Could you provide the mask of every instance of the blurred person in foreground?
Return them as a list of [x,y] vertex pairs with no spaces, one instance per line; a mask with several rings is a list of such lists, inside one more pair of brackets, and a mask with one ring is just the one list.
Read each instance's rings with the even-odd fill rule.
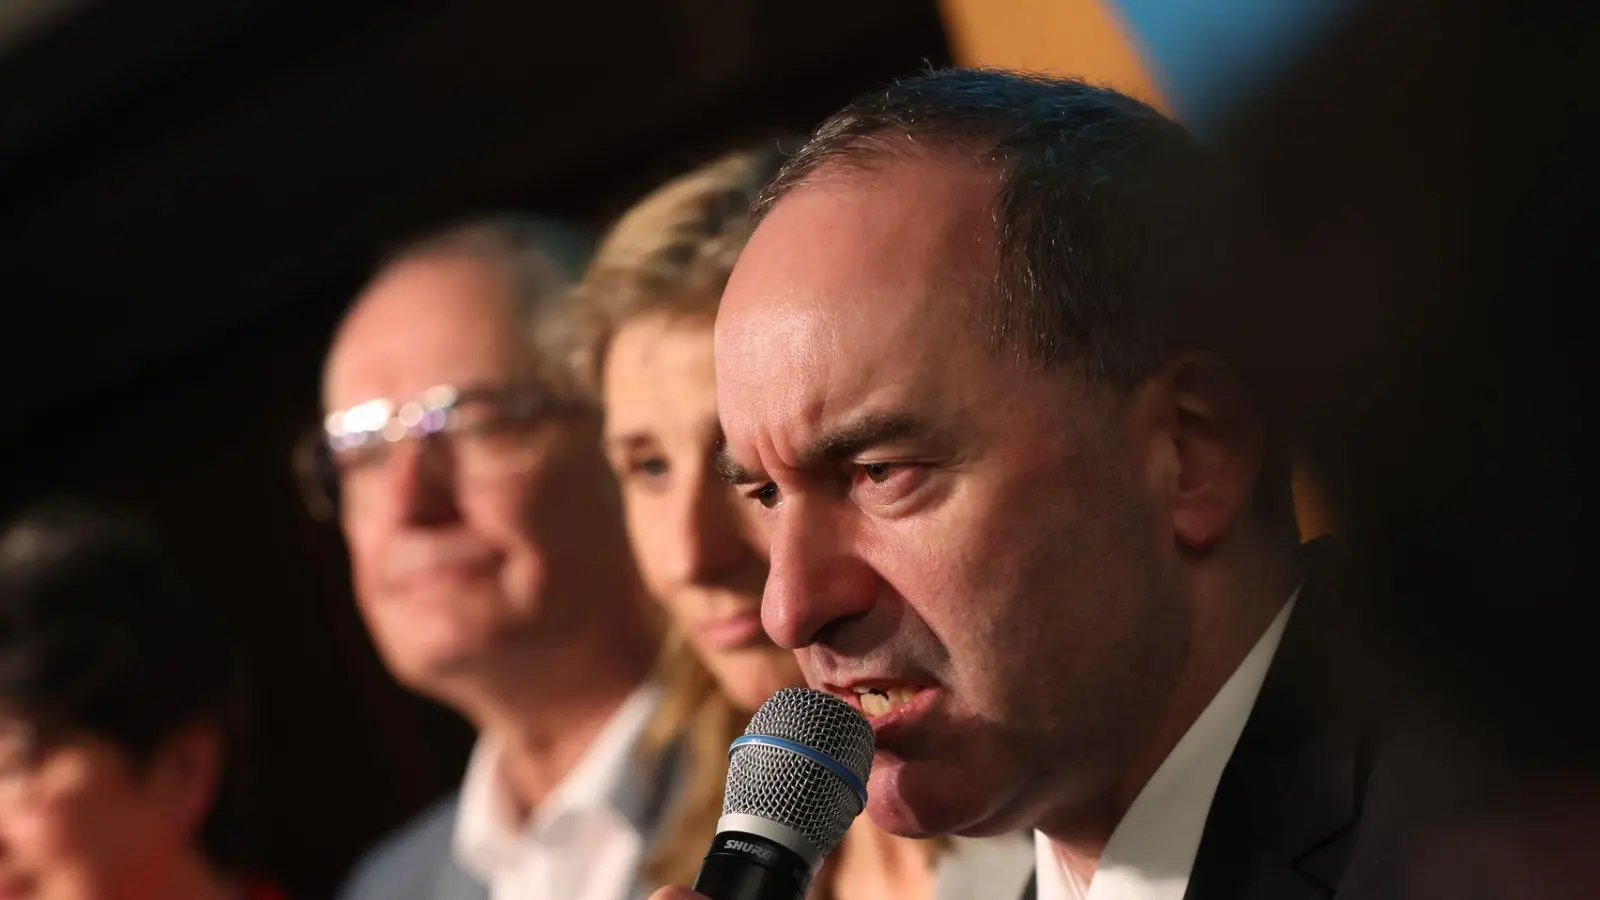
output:
[[325,425],[301,454],[301,468],[336,509],[350,552],[356,601],[385,665],[404,686],[461,712],[481,733],[460,793],[419,817],[362,862],[344,890],[346,898],[625,900],[639,894],[638,869],[673,781],[672,753],[640,753],[640,735],[656,707],[658,690],[647,677],[658,651],[658,632],[629,552],[617,489],[599,449],[600,414],[576,387],[564,350],[572,326],[564,299],[581,262],[549,225],[497,218],[455,227],[402,248],[373,278],[338,329],[324,372]]
[[[752,226],[748,208],[784,157],[777,150],[734,154],[673,180],[638,202],[608,233],[578,291],[593,320],[585,367],[605,402],[605,452],[622,484],[627,523],[645,582],[666,607],[674,623],[662,664],[665,698],[652,730],[662,742],[682,737],[692,766],[656,860],[659,883],[691,882],[716,828],[728,764],[728,748],[756,708],[779,688],[806,683],[793,652],[774,645],[761,629],[760,598],[768,572],[761,521],[715,470],[719,436],[711,330],[723,287]],[[1000,839],[915,841],[889,835],[862,818],[820,871],[810,894],[816,900],[926,900],[1017,895],[1032,869],[1031,843],[1019,834]]]
[[[1591,123],[1588,81],[1600,40],[1587,9],[1535,0],[1386,0],[1349,4],[1343,21],[1271,83],[1231,110],[1225,140],[1267,208],[1265,233],[1237,281],[1254,306],[1246,320],[1275,337],[1280,361],[1270,397],[1328,491],[1329,512],[1369,585],[1355,611],[1367,631],[1402,650],[1393,680],[1426,682],[1459,715],[1507,749],[1520,771],[1521,790],[1512,798],[1487,791],[1427,853],[1437,870],[1465,873],[1435,895],[1463,898],[1486,893],[1485,862],[1501,869],[1492,889],[1531,899],[1600,898],[1600,717],[1594,716],[1600,615],[1593,585],[1594,450],[1589,426],[1597,408],[1589,377],[1595,330],[1586,324],[1600,270],[1591,235],[1600,211],[1600,132]],[[1417,34],[1434,35],[1419,53]]]
[[144,524],[77,504],[58,501],[27,511],[0,531],[0,898],[7,900],[282,900],[276,888],[241,877],[240,764],[246,688],[241,649],[211,604],[181,580]]
[[1229,266],[1238,209],[1215,162],[1177,125],[1139,101],[1073,80],[954,69],[910,79],[858,100],[825,121],[762,193],[757,227],[732,273],[715,322],[717,405],[727,442],[719,465],[760,513],[771,543],[762,622],[777,644],[799,650],[812,683],[864,709],[878,737],[867,812],[886,831],[915,836],[1036,830],[1037,897],[1136,900],[1433,896],[1428,884],[1411,885],[1407,849],[1465,793],[1494,791],[1448,734],[1411,710],[1404,691],[1366,690],[1369,649],[1339,627],[1346,586],[1336,546],[1298,542],[1287,453],[1255,402],[1253,348],[1242,341],[1232,294],[1214,289]]

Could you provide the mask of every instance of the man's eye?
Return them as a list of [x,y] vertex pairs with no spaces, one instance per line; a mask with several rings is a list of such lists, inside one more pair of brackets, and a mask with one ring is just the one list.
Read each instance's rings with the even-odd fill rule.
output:
[[778,487],[772,482],[767,482],[754,491],[751,495],[765,508],[771,509],[777,505],[779,497]]
[[859,466],[863,473],[872,482],[881,484],[887,481],[893,473],[894,469],[893,463],[867,463]]
[[878,509],[900,508],[925,482],[929,472],[929,466],[903,462],[861,462],[853,465],[850,475],[851,491],[855,493],[857,502]]

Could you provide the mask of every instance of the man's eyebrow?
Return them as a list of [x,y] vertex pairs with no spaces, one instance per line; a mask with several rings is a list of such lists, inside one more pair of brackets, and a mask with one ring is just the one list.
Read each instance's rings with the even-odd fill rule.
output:
[[[872,447],[924,437],[930,432],[924,421],[912,415],[903,413],[868,413],[851,420],[813,442],[801,457],[800,464],[805,468],[836,465]],[[734,461],[724,441],[718,449],[714,463],[718,472],[732,484],[741,485],[763,482],[767,477]]]
[[725,480],[734,485],[745,485],[758,483],[766,480],[763,476],[744,467],[733,460],[725,441],[721,441],[715,455],[714,462],[715,469]]
[[802,455],[801,462],[803,466],[811,467],[835,464],[850,459],[866,450],[879,445],[906,441],[924,437],[930,432],[924,421],[912,415],[904,413],[867,413],[847,421],[833,431],[817,439]]

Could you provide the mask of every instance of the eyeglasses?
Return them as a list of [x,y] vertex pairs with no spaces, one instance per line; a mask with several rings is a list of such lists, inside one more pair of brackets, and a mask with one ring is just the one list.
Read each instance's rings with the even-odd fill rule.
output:
[[443,384],[425,391],[420,397],[398,404],[382,398],[328,413],[321,426],[296,444],[293,464],[307,508],[316,519],[331,520],[344,505],[360,505],[381,492],[385,467],[398,447],[407,442],[420,442],[429,471],[452,485],[466,487],[491,483],[527,468],[533,463],[532,448],[527,439],[531,427],[556,415],[569,414],[584,408],[580,403],[531,388],[460,388]]

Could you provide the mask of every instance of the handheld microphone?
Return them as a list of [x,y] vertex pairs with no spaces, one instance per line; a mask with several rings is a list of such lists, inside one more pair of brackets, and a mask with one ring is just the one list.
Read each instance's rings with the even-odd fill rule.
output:
[[787,688],[772,695],[755,714],[745,732],[731,747],[722,818],[693,889],[712,900],[802,900],[823,858],[835,849],[866,802],[866,787],[875,745],[871,726],[858,710],[829,694],[805,688]]

